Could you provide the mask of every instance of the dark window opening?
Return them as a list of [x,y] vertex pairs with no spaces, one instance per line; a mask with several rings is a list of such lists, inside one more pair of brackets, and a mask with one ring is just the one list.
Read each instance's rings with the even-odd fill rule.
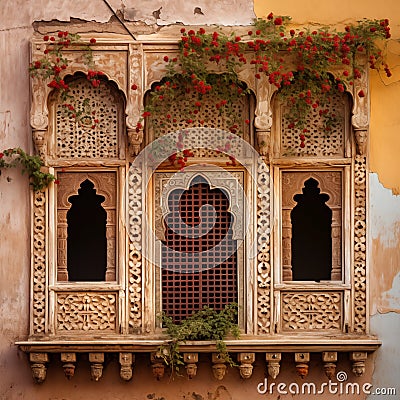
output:
[[87,179],[81,184],[77,195],[71,196],[68,200],[72,205],[67,214],[67,259],[68,281],[104,281],[107,267],[107,251],[106,224],[107,214],[101,204],[105,200],[105,196],[97,195],[92,182]]
[[292,234],[291,244],[292,256],[292,266],[293,280],[308,281],[331,280],[332,262],[332,211],[326,203],[329,199],[329,195],[325,194],[320,194],[319,183],[316,179],[310,178],[305,182],[302,190],[303,194],[296,194],[293,199],[298,203],[291,212]]
[[226,304],[237,302],[237,265],[236,242],[233,238],[231,223],[233,218],[229,210],[229,200],[222,190],[212,188],[200,178],[196,178],[188,190],[174,190],[169,197],[169,208],[171,212],[165,219],[166,231],[165,248],[162,255],[162,303],[163,311],[177,322],[191,315],[206,305],[218,311],[222,310]]

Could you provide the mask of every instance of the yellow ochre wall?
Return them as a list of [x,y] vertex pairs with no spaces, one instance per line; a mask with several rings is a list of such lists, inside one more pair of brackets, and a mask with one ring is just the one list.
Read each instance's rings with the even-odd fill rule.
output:
[[306,0],[302,1],[286,0],[254,0],[254,10],[257,17],[264,17],[272,12],[276,15],[287,15],[291,17],[294,26],[318,25],[322,24],[341,29],[345,25],[364,18],[373,19],[389,18],[392,36],[388,44],[388,59],[393,75],[389,80],[384,73],[379,74],[375,71],[371,71],[370,76],[371,117],[370,126],[370,171],[377,173],[380,182],[387,188],[392,190],[394,194],[400,194],[400,41],[400,0],[337,0],[333,1],[321,0]]

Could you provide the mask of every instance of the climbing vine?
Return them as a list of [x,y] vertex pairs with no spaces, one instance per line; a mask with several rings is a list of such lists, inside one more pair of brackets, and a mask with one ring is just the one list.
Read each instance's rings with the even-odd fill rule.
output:
[[[274,16],[271,12],[266,19],[257,19],[246,35],[239,36],[234,33],[228,34],[218,31],[207,33],[203,27],[197,30],[182,28],[179,44],[179,54],[175,57],[164,56],[167,70],[166,77],[157,85],[153,87],[141,118],[137,124],[137,131],[143,129],[144,123],[151,123],[155,129],[163,126],[163,122],[180,129],[184,126],[202,126],[205,122],[198,117],[206,99],[213,99],[216,112],[225,116],[230,132],[239,133],[240,124],[232,106],[235,101],[249,92],[238,76],[238,71],[246,64],[252,65],[255,79],[261,79],[264,75],[269,83],[279,90],[278,95],[285,104],[289,105],[290,111],[287,116],[291,127],[302,128],[300,140],[303,144],[308,131],[305,125],[306,117],[312,109],[317,110],[324,123],[324,134],[329,133],[336,118],[328,108],[334,94],[354,85],[354,81],[361,78],[361,68],[357,63],[357,55],[368,57],[369,68],[384,71],[389,78],[391,72],[385,60],[385,41],[391,37],[388,20],[363,20],[348,26],[341,32],[325,27],[314,29],[289,29],[290,16]],[[171,113],[170,104],[185,95],[191,95],[192,103],[183,109],[179,117]],[[367,95],[362,89],[356,94],[361,98]],[[176,159],[183,159],[178,150]],[[135,83],[131,88],[135,90],[139,87]]]
[[236,364],[229,355],[225,342],[226,336],[231,335],[235,338],[239,338],[240,332],[237,323],[238,306],[235,302],[227,305],[219,312],[207,306],[183,320],[179,323],[175,323],[172,318],[168,316],[164,313],[160,315],[163,327],[166,328],[166,333],[170,338],[165,344],[160,347],[158,352],[164,360],[166,364],[170,366],[172,374],[179,373],[180,367],[184,364],[182,355],[180,352],[180,345],[188,341],[209,340],[216,342],[216,350],[222,355],[224,360],[232,366]]
[[23,174],[26,173],[30,180],[30,184],[35,192],[43,189],[49,185],[52,182],[58,183],[58,182],[53,175],[43,170],[44,164],[41,158],[36,155],[28,155],[25,151],[20,148],[10,148],[0,153],[0,172],[1,174],[1,169],[6,168],[20,167]]

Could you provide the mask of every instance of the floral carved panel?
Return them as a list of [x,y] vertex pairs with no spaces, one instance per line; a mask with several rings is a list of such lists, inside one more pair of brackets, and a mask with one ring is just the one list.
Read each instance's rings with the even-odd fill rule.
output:
[[57,293],[56,328],[57,331],[106,331],[116,332],[117,327],[116,306],[117,302],[117,293],[107,293],[91,292],[89,293]]
[[283,292],[281,296],[282,331],[287,332],[298,330],[304,331],[323,330],[341,330],[342,324],[342,315],[343,301],[341,292]]

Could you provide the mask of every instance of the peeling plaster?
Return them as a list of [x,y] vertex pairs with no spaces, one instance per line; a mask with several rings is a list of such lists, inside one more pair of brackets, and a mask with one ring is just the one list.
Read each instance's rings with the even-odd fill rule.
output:
[[372,377],[371,385],[372,383],[373,388],[396,388],[396,396],[379,396],[369,395],[366,400],[375,400],[378,398],[389,398],[398,399],[400,394],[399,376],[400,366],[400,355],[399,340],[398,336],[400,331],[400,316],[395,313],[389,313],[384,315],[378,314],[372,317],[370,326],[373,333],[378,335],[379,339],[382,340],[383,344],[374,354],[374,364],[375,368]]
[[370,235],[371,239],[370,254],[370,281],[371,307],[371,313],[375,314],[377,311],[383,313],[393,311],[400,312],[400,272],[399,268],[400,264],[400,196],[393,195],[391,190],[386,188],[379,182],[378,175],[374,173],[370,175]]

